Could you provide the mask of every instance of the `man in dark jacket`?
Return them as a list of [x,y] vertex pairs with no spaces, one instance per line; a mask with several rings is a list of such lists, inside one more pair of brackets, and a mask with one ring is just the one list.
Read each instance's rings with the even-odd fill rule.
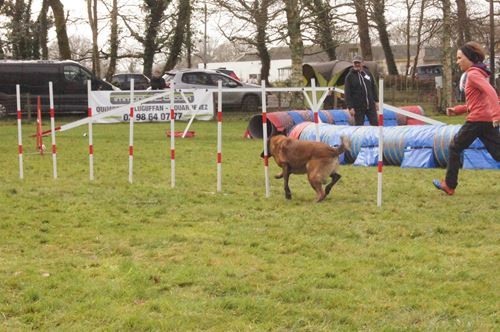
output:
[[166,88],[166,83],[165,79],[161,76],[161,72],[157,67],[155,70],[154,68],[153,74],[150,81],[152,91],[153,90],[161,90]]
[[378,107],[378,99],[377,90],[374,77],[372,75],[364,65],[363,58],[359,55],[353,56],[353,66],[346,75],[344,88],[346,105],[349,111],[354,117],[356,126],[360,126],[364,124],[365,114],[369,121],[370,125],[374,126],[378,125],[377,113]]

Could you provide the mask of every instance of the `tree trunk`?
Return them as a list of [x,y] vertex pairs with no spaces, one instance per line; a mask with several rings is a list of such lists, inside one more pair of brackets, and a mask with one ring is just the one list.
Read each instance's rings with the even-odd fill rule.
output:
[[467,13],[467,8],[465,0],[456,0],[457,10],[458,22],[457,26],[458,40],[458,45],[462,45],[469,41],[471,41],[471,37],[469,19]]
[[91,28],[92,36],[92,71],[97,77],[101,77],[100,67],[100,63],[98,41],[98,28],[97,5],[97,0],[87,0],[87,9],[89,24]]
[[42,59],[48,59],[48,34],[47,34],[49,27],[47,18],[48,6],[48,0],[43,0],[39,15],[37,19],[37,25],[38,47],[41,53],[40,55]]
[[187,28],[185,41],[184,41],[186,48],[187,67],[192,69],[192,36],[191,17],[193,15],[189,15],[187,23]]
[[168,57],[163,72],[173,69],[179,60],[182,49],[183,43],[185,40],[185,36],[186,32],[190,29],[189,22],[190,22],[191,10],[190,0],[179,0],[179,12],[177,16],[177,20],[176,25],[174,31],[174,35],[169,50],[170,52]]
[[365,0],[354,0],[356,15],[358,26],[358,30],[360,41],[361,54],[366,61],[370,61],[373,60],[371,41],[369,34],[369,25],[367,15],[366,4]]
[[390,44],[390,40],[385,17],[384,15],[385,7],[384,0],[373,0],[373,20],[375,21],[376,25],[379,35],[380,42],[383,49],[386,60],[389,75],[398,75],[398,71],[395,62],[393,53]]
[[406,16],[406,29],[405,33],[406,47],[406,70],[405,74],[408,75],[409,73],[411,57],[411,45],[412,37],[411,33],[412,25],[412,10],[415,5],[415,0],[406,0],[406,11],[407,9]]
[[57,41],[58,41],[59,55],[60,59],[71,59],[71,52],[66,27],[66,21],[64,13],[64,8],[60,0],[48,0],[53,12],[56,29]]
[[111,30],[109,42],[110,44],[110,51],[108,68],[105,76],[107,81],[111,83],[112,77],[115,73],[116,69],[118,49],[119,44],[118,35],[118,23],[117,19],[118,17],[118,13],[117,0],[113,0],[112,8],[111,13]]
[[302,69],[304,50],[303,42],[301,32],[301,21],[298,0],[284,0],[287,20],[288,32],[291,54],[292,65],[291,84],[294,87],[303,86]]
[[[496,82],[495,81],[495,75],[496,71],[495,64],[495,32],[494,11],[494,7],[493,0],[489,0],[490,10],[489,16],[490,20],[490,40],[489,44],[490,62],[490,69],[492,73],[490,76],[490,82],[492,86],[495,86]],[[497,93],[499,87],[497,85]]]
[[144,67],[143,74],[151,78],[153,63],[154,65],[154,56],[156,52],[158,47],[157,38],[160,27],[161,20],[168,5],[169,1],[159,0],[145,0],[145,6],[147,10],[146,25],[146,31],[143,44],[144,46],[143,65]]
[[412,74],[413,79],[414,78],[416,73],[416,67],[418,63],[419,55],[421,50],[422,42],[422,35],[421,37],[423,23],[424,15],[426,4],[426,0],[421,0],[421,5],[419,14],[419,18],[417,24],[417,33],[416,50],[415,59],[414,57],[413,66],[414,70]]
[[266,43],[267,35],[268,17],[269,1],[263,1],[260,9],[256,1],[254,7],[254,13],[257,31],[256,38],[256,46],[259,57],[261,61],[260,78],[265,81],[265,86],[270,86],[269,78],[271,65],[271,57]]
[[442,87],[441,102],[439,106],[439,111],[444,112],[448,106],[451,106],[452,100],[452,66],[451,43],[451,7],[450,0],[442,0],[443,19],[442,42],[442,62],[443,66]]

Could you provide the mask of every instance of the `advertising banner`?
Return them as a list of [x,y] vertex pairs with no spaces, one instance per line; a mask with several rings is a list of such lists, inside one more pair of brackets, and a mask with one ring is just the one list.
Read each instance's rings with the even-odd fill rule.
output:
[[[175,120],[188,121],[194,116],[199,120],[211,120],[214,114],[213,95],[213,91],[201,90],[194,90],[190,91],[175,92],[174,109]],[[153,90],[151,91],[134,91],[134,102],[136,103],[143,99],[150,98],[158,94],[158,97],[136,106],[134,110],[134,122],[155,122],[170,121],[170,92],[167,90]],[[92,109],[95,115],[100,115],[117,108],[127,106],[130,102],[130,91],[91,91],[89,98],[89,105]],[[122,112],[105,117],[98,117],[95,122],[102,123],[129,122],[130,109],[124,108]]]

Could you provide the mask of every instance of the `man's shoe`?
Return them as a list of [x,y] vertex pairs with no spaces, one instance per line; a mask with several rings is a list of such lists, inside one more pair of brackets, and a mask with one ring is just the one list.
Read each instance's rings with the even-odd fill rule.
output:
[[434,186],[438,189],[443,191],[448,195],[453,195],[455,191],[454,189],[448,187],[445,181],[441,181],[437,179],[434,179],[433,182]]

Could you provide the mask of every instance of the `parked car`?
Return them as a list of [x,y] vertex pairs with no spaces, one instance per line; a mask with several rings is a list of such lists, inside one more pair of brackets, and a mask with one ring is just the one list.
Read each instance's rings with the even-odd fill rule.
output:
[[420,65],[417,65],[416,69],[416,71],[414,67],[410,67],[409,75],[420,81],[427,80],[433,80],[436,78],[434,77],[442,76],[443,70],[443,66],[440,64],[424,64]]
[[[223,88],[259,88],[259,86],[238,81],[229,76],[214,70],[194,69],[186,69],[167,72],[164,76],[167,86],[174,82],[176,88],[185,89],[217,89],[218,81],[222,81]],[[228,108],[237,108],[245,112],[256,112],[261,105],[261,94],[257,91],[241,91],[237,92],[229,92],[223,93],[222,100],[223,107]]]
[[150,79],[146,76],[142,74],[134,73],[122,73],[120,74],[116,74],[112,76],[112,84],[118,87],[122,90],[130,90],[130,83],[131,79],[134,79],[134,90],[147,90],[150,86]]
[[91,80],[92,90],[113,90],[118,89],[111,84],[95,77],[88,69],[76,62],[68,60],[61,61],[39,60],[24,61],[20,60],[0,60],[0,116],[16,114],[17,109],[16,96],[16,84],[20,85],[22,107],[25,111],[29,104],[35,110],[37,103],[37,97],[40,96],[42,105],[42,112],[48,112],[50,107],[49,98],[49,82],[53,83],[54,108],[57,114],[70,113],[88,114],[87,80]]

